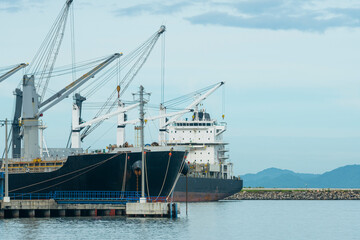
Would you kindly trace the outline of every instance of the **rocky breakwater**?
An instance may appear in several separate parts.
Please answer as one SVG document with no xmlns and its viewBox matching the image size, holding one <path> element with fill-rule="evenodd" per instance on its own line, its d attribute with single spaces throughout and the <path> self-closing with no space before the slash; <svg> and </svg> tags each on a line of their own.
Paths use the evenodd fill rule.
<svg viewBox="0 0 360 240">
<path fill-rule="evenodd" d="M 228 200 L 360 200 L 360 190 L 336 190 L 330 189 L 302 190 L 267 190 L 265 189 L 261 190 L 245 189 L 225 199 Z"/>
</svg>

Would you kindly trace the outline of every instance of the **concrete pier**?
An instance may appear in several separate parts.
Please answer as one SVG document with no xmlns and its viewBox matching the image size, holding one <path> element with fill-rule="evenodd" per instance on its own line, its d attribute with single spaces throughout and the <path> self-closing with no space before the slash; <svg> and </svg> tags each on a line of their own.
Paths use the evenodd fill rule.
<svg viewBox="0 0 360 240">
<path fill-rule="evenodd" d="M 81 203 L 82 204 L 72 203 L 57 203 L 54 199 L 48 200 L 12 200 L 9 202 L 0 201 L 0 219 L 5 218 L 15 218 L 24 217 L 28 218 L 39 217 L 66 217 L 70 216 L 74 217 L 89 216 L 118 216 L 141 217 L 165 217 L 176 218 L 180 212 L 180 205 L 177 203 L 166 203 L 162 202 L 134 203 L 118 204 L 114 203 L 108 204 L 97 204 L 92 203 L 87 204 Z"/>
<path fill-rule="evenodd" d="M 126 214 L 127 216 L 140 217 L 165 217 L 176 218 L 180 212 L 180 208 L 178 203 L 167 203 L 157 202 L 153 203 L 147 202 L 149 203 L 127 203 L 126 206 Z"/>
<path fill-rule="evenodd" d="M 90 203 L 92 204 L 57 203 L 54 199 L 48 200 L 12 200 L 9 202 L 0 201 L 0 219 L 5 218 L 16 218 L 23 217 L 27 218 L 42 217 L 48 218 L 49 217 L 64 217 L 71 216 L 75 217 L 88 216 L 118 216 L 141 217 L 165 217 L 176 218 L 180 212 L 180 207 L 178 203 L 166 203 L 160 202 L 136 203 L 116 204 L 98 204 Z"/>
</svg>

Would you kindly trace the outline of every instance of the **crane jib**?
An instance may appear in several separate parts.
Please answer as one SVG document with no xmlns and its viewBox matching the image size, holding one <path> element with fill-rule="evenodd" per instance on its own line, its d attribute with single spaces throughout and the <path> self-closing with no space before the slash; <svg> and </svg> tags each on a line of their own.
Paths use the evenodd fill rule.
<svg viewBox="0 0 360 240">
<path fill-rule="evenodd" d="M 27 65 L 28 67 L 28 64 L 22 63 L 18 65 L 14 68 L 4 74 L 0 76 L 0 82 L 4 81 L 6 79 L 12 75 L 14 74 L 21 69 L 26 67 Z"/>
<path fill-rule="evenodd" d="M 44 107 L 39 111 L 38 115 L 39 115 L 47 110 L 59 102 L 77 89 L 81 86 L 86 82 L 98 72 L 100 71 L 114 60 L 122 55 L 123 54 L 117 53 L 116 53 L 106 60 L 87 73 L 85 74 L 77 80 L 71 83 L 57 93 L 52 96 L 42 103 L 41 102 L 40 107 Z"/>
</svg>

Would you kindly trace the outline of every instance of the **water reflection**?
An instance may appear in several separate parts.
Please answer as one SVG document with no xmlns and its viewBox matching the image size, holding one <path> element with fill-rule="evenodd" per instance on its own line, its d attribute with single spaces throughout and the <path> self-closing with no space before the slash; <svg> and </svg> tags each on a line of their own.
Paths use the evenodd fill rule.
<svg viewBox="0 0 360 240">
<path fill-rule="evenodd" d="M 231 201 L 212 203 L 189 203 L 189 216 L 185 216 L 185 204 L 181 206 L 182 213 L 178 219 L 155 218 L 98 217 L 65 218 L 7 219 L 0 220 L 0 239 L 149 239 L 153 240 L 158 239 L 290 239 L 303 239 L 307 238 L 316 239 L 356 239 L 360 225 L 358 218 L 360 214 L 360 201 Z"/>
</svg>

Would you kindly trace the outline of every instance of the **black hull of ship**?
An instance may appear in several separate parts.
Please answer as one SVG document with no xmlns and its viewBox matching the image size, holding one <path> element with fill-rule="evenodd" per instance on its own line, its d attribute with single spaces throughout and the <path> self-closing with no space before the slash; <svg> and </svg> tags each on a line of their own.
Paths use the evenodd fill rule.
<svg viewBox="0 0 360 240">
<path fill-rule="evenodd" d="M 234 194 L 238 192 L 242 189 L 243 185 L 243 181 L 236 179 L 224 179 L 206 178 L 188 177 L 188 202 L 202 202 L 217 201 L 225 198 Z M 173 194 L 173 200 L 177 202 L 186 202 L 186 176 L 181 176 L 178 181 Z"/>
<path fill-rule="evenodd" d="M 69 156 L 67 160 L 62 167 L 52 172 L 30 173 L 15 173 L 9 174 L 9 193 L 47 193 L 57 191 L 141 191 L 141 176 L 136 176 L 134 169 L 135 165 L 139 166 L 139 160 L 141 165 L 141 152 L 131 152 L 118 154 L 114 153 L 94 154 L 86 154 L 73 156 Z M 145 191 L 148 196 L 168 196 L 176 180 L 179 171 L 184 160 L 184 156 L 185 152 L 181 151 L 164 151 L 154 151 L 146 153 L 146 162 L 147 176 L 145 178 Z M 122 183 L 125 175 L 125 184 Z M 124 162 L 127 158 L 127 163 Z"/>
</svg>

